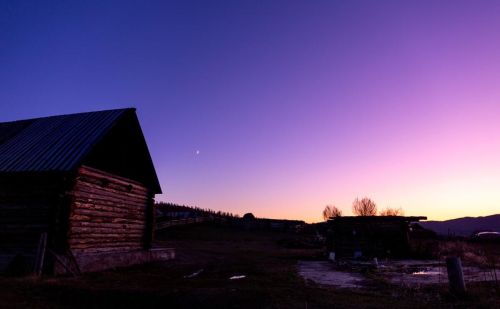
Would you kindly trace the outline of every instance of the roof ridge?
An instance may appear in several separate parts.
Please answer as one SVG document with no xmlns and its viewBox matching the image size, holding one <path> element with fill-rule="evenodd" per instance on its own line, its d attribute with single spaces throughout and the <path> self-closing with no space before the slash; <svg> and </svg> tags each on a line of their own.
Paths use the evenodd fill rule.
<svg viewBox="0 0 500 309">
<path fill-rule="evenodd" d="M 136 107 L 128 107 L 126 108 L 121 108 L 111 109 L 92 111 L 82 112 L 63 114 L 46 116 L 30 118 L 21 119 L 9 121 L 0 121 L 0 124 L 7 124 L 19 122 L 29 121 L 33 121 L 52 118 L 60 117 L 75 116 L 80 116 L 86 114 L 91 114 L 100 113 L 111 112 L 124 111 L 122 112 L 131 111 L 136 111 Z"/>
</svg>

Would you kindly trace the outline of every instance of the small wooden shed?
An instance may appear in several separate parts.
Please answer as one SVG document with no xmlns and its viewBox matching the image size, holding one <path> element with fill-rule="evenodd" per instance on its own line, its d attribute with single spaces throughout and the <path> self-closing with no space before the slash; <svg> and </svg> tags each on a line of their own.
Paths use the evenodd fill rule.
<svg viewBox="0 0 500 309">
<path fill-rule="evenodd" d="M 386 216 L 346 216 L 333 218 L 328 221 L 329 229 L 327 242 L 328 250 L 335 253 L 336 258 L 397 257 L 406 257 L 409 253 L 409 241 L 410 223 L 426 219 L 426 217 Z"/>
<path fill-rule="evenodd" d="M 57 273 L 90 271 L 145 262 L 155 258 L 155 252 L 150 250 L 153 238 L 154 210 L 154 195 L 162 192 L 135 110 L 130 108 L 50 117 L 0 123 L 0 272 L 12 269 L 28 271 Z"/>
</svg>

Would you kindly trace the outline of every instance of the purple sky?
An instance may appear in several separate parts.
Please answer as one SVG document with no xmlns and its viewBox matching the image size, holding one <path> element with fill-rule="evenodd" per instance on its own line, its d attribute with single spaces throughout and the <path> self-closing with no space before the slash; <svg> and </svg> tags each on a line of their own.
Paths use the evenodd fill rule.
<svg viewBox="0 0 500 309">
<path fill-rule="evenodd" d="M 136 106 L 165 193 L 159 199 L 242 214 L 251 211 L 256 215 L 318 221 L 325 205 L 334 203 L 348 215 L 354 198 L 367 195 L 375 200 L 379 207 L 402 207 L 408 215 L 426 215 L 432 219 L 500 213 L 500 1 L 258 1 L 0 1 L 0 121 L 67 113 Z"/>
</svg>

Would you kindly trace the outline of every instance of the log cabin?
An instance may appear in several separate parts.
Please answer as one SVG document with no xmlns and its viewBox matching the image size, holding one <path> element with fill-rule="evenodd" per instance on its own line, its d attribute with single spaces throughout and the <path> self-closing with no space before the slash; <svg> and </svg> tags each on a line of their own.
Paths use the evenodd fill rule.
<svg viewBox="0 0 500 309">
<path fill-rule="evenodd" d="M 78 273 L 134 264 L 173 257 L 173 251 L 152 249 L 154 217 L 154 196 L 162 191 L 134 108 L 56 116 L 0 123 L 0 272 L 27 273 Z"/>
<path fill-rule="evenodd" d="M 410 252 L 410 223 L 428 219 L 423 216 L 414 217 L 396 216 L 346 216 L 342 217 L 335 217 L 328 220 L 327 250 L 335 254 L 336 258 L 352 259 L 353 258 L 404 258 L 409 256 Z"/>
</svg>

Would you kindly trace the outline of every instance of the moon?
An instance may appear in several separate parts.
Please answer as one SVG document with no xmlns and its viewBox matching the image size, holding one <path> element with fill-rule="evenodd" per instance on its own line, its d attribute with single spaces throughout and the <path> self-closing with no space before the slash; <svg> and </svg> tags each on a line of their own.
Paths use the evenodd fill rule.
<svg viewBox="0 0 500 309">
<path fill-rule="evenodd" d="M 200 153 L 200 151 L 198 150 L 196 150 L 196 155 L 199 155 Z"/>
</svg>

